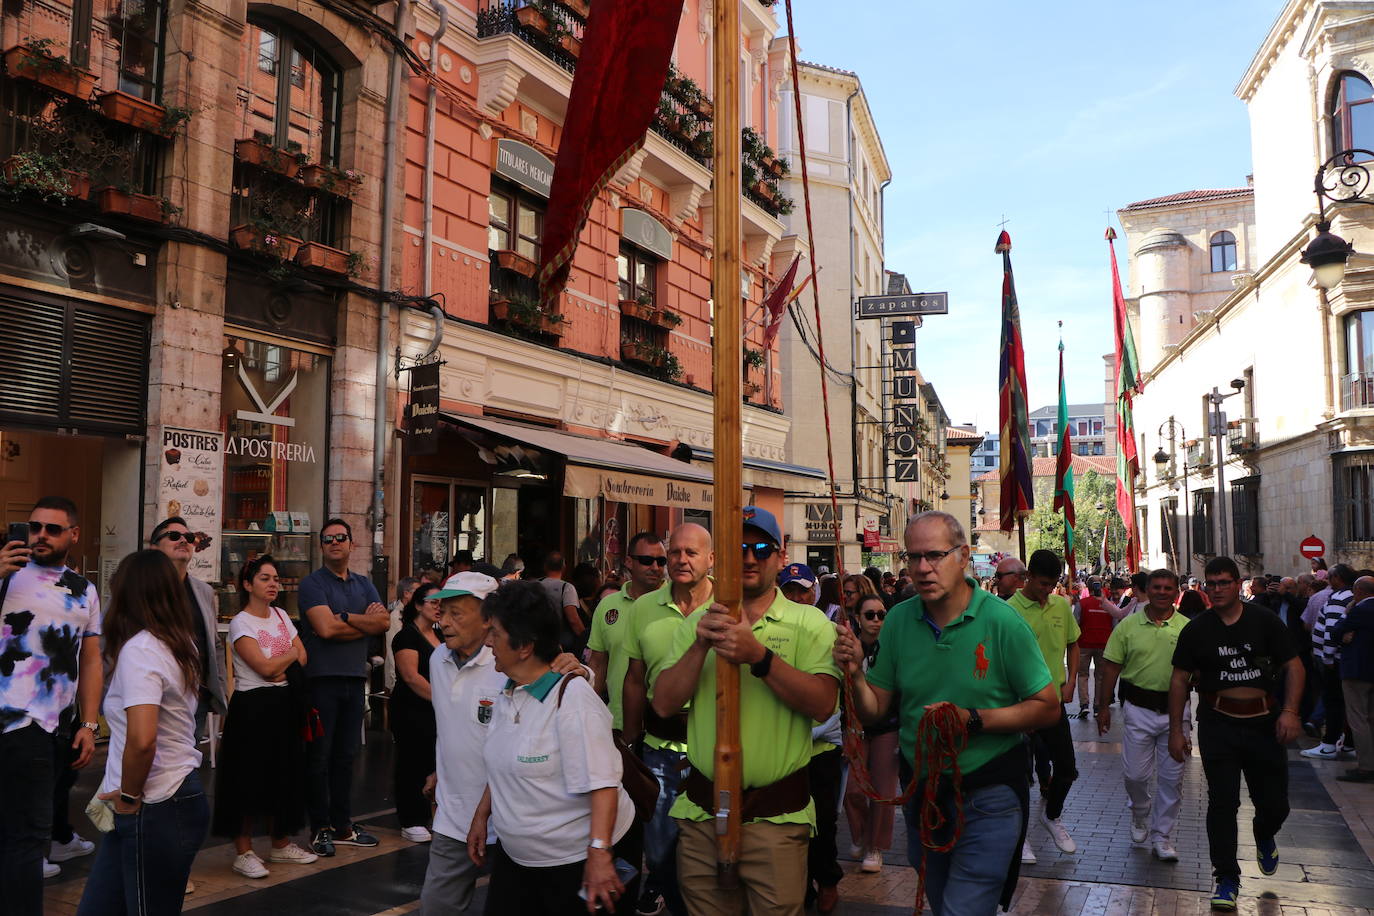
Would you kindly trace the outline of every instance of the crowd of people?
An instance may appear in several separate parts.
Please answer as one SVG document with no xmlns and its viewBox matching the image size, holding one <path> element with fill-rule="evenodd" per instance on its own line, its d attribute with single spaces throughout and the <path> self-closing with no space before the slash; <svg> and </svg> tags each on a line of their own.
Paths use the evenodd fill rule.
<svg viewBox="0 0 1374 916">
<path fill-rule="evenodd" d="M 1240 883 L 1237 818 L 1242 777 L 1256 808 L 1253 829 L 1260 872 L 1273 875 L 1281 858 L 1276 837 L 1289 812 L 1287 748 L 1302 731 L 1321 741 L 1304 755 L 1336 759 L 1354 748 L 1357 764 L 1337 778 L 1374 783 L 1374 573 L 1339 565 L 1293 577 L 1243 577 L 1231 558 L 1211 558 L 1199 584 L 1167 570 L 1070 582 L 1053 551 L 1002 559 L 982 583 L 970 574 L 970 548 L 960 522 L 941 512 L 920 513 L 906 526 L 904 573 L 835 574 L 788 561 L 778 519 L 757 506 L 744 509 L 740 618 L 718 602 L 711 574 L 720 545 L 696 523 L 629 539 L 622 572 L 608 578 L 551 552 L 530 570 L 515 556 L 496 568 L 460 552 L 449 569 L 402 580 L 390 609 L 367 578 L 351 572 L 352 528 L 332 518 L 318 531 L 323 565 L 300 582 L 297 617 L 280 609 L 281 577 L 271 556 L 255 556 L 233 573 L 240 604 L 226 635 L 234 688 L 226 696 L 225 653 L 217 648 L 214 591 L 187 572 L 196 537 L 180 517 L 159 521 L 146 548 L 122 559 L 109 584 L 109 606 L 66 561 L 81 532 L 76 505 L 48 496 L 31 510 L 27 538 L 0 547 L 0 609 L 5 624 L 0 685 L 0 775 L 10 792 L 0 823 L 0 897 L 10 913 L 41 913 L 44 870 L 79 855 L 96 854 L 78 913 L 180 913 L 193 861 L 208 832 L 233 841 L 232 871 L 251 879 L 379 841 L 352 817 L 353 777 L 377 642 L 385 642 L 386 720 L 395 742 L 393 788 L 402 837 L 430 851 L 419 912 L 447 916 L 470 908 L 479 875 L 489 874 L 486 913 L 692 914 L 833 912 L 839 902 L 838 819 L 844 815 L 860 872 L 880 872 L 895 831 L 892 798 L 914 777 L 923 781 L 904 809 L 908 863 L 921 869 L 934 912 L 989 914 L 1009 903 L 1021 866 L 1036 861 L 1027 832 L 1040 828 L 1064 855 L 1078 849 L 1064 808 L 1078 775 L 1069 719 L 1093 716 L 1102 735 L 1120 718 L 1123 794 L 1131 809 L 1131 840 L 1165 863 L 1179 860 L 1172 838 L 1195 727 L 1207 787 L 1206 822 L 1217 909 L 1235 909 Z M 742 829 L 737 887 L 716 880 L 716 659 L 740 666 Z M 102 782 L 86 811 L 103 835 L 97 844 L 72 831 L 66 815 L 73 774 L 93 758 L 101 711 L 110 737 Z M 201 781 L 199 745 L 211 713 L 224 717 L 212 811 Z M 957 732 L 958 783 L 917 733 L 930 720 Z M 863 723 L 846 758 L 845 721 Z M 267 833 L 266 861 L 253 847 L 255 830 Z"/>
</svg>

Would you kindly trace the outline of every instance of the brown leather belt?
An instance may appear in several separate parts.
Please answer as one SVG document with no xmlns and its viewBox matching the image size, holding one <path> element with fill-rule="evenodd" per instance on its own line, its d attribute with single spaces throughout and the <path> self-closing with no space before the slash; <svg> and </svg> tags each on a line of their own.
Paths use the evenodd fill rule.
<svg viewBox="0 0 1374 916">
<path fill-rule="evenodd" d="M 685 743 L 687 739 L 687 726 L 688 714 L 684 711 L 668 718 L 661 717 L 653 709 L 652 704 L 646 704 L 644 714 L 644 725 L 647 733 L 661 740 L 672 742 Z"/>
<path fill-rule="evenodd" d="M 803 767 L 771 784 L 743 791 L 741 810 L 742 822 L 788 814 L 802 810 L 810 801 L 810 789 L 808 767 Z M 715 813 L 716 801 L 713 791 L 712 781 L 692 766 L 687 772 L 683 782 L 684 790 L 690 800 L 708 813 Z"/>
<path fill-rule="evenodd" d="M 1151 690 L 1140 687 L 1126 680 L 1121 680 L 1119 688 L 1119 694 L 1121 699 L 1136 706 L 1162 714 L 1168 714 L 1168 692 Z"/>
<path fill-rule="evenodd" d="M 1272 710 L 1270 699 L 1267 695 L 1247 698 L 1238 698 L 1215 693 L 1201 692 L 1200 695 L 1207 707 L 1224 714 L 1235 717 L 1254 717 L 1264 715 Z"/>
</svg>

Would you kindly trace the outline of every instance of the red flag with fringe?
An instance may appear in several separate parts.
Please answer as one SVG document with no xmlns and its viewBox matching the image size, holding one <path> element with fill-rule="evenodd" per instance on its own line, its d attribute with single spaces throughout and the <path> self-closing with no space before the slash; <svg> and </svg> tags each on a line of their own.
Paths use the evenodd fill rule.
<svg viewBox="0 0 1374 916">
<path fill-rule="evenodd" d="M 563 126 L 544 224 L 539 279 L 541 303 L 550 308 L 566 284 L 578 239 L 593 202 L 615 173 L 641 148 L 660 99 L 681 18 L 683 0 L 592 0 Z"/>
<path fill-rule="evenodd" d="M 1034 495 L 1032 485 L 1026 380 L 1018 301 L 1015 290 L 1010 254 L 1011 242 L 1009 234 L 1004 230 L 999 236 L 995 249 L 1003 258 L 1002 321 L 999 372 L 1000 486 L 1000 522 L 1002 531 L 1011 531 L 1016 525 L 1016 521 L 1030 514 L 1034 506 Z"/>
<path fill-rule="evenodd" d="M 1135 479 L 1139 471 L 1139 458 L 1133 420 L 1133 399 L 1143 388 L 1133 336 L 1123 295 L 1114 246 L 1115 230 L 1109 226 L 1104 237 L 1108 242 L 1111 267 L 1115 344 L 1115 399 L 1117 447 L 1116 503 L 1126 533 L 1124 557 L 1129 572 L 1138 571 L 1140 553 L 1139 534 L 1136 524 L 1135 501 Z"/>
<path fill-rule="evenodd" d="M 765 322 L 764 349 L 769 349 L 776 338 L 788 305 L 794 296 L 793 286 L 800 262 L 800 255 L 796 255 L 787 270 L 763 302 Z"/>
</svg>

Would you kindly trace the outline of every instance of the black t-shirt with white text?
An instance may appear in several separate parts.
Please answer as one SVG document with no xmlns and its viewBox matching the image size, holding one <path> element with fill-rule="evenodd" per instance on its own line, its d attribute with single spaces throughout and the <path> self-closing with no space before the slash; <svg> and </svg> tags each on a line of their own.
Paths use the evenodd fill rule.
<svg viewBox="0 0 1374 916">
<path fill-rule="evenodd" d="M 1198 691 L 1212 693 L 1235 687 L 1254 687 L 1269 693 L 1275 693 L 1283 665 L 1296 655 L 1287 629 L 1276 614 L 1266 608 L 1242 601 L 1242 614 L 1233 625 L 1227 626 L 1212 608 L 1204 611 L 1189 622 L 1179 635 L 1172 660 L 1174 668 L 1199 672 Z"/>
</svg>

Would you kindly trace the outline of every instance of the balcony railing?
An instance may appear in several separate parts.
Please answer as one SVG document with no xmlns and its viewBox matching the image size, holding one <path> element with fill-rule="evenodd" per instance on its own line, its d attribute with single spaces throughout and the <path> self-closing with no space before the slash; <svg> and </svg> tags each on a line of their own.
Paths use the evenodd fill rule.
<svg viewBox="0 0 1374 916">
<path fill-rule="evenodd" d="M 651 129 L 670 143 L 684 152 L 702 165 L 710 166 L 713 148 L 712 118 L 703 116 L 666 87 L 661 96 L 658 108 L 651 123 Z"/>
<path fill-rule="evenodd" d="M 574 71 L 580 51 L 585 25 L 585 18 L 573 9 L 583 7 L 581 3 L 560 3 L 553 0 L 505 0 L 505 2 L 487 2 L 478 10 L 476 20 L 477 38 L 484 39 L 506 34 L 514 35 L 570 73 Z"/>
<path fill-rule="evenodd" d="M 1341 404 L 1342 410 L 1348 410 L 1374 406 L 1374 374 L 1366 373 L 1352 373 L 1342 377 L 1341 384 Z"/>
</svg>

